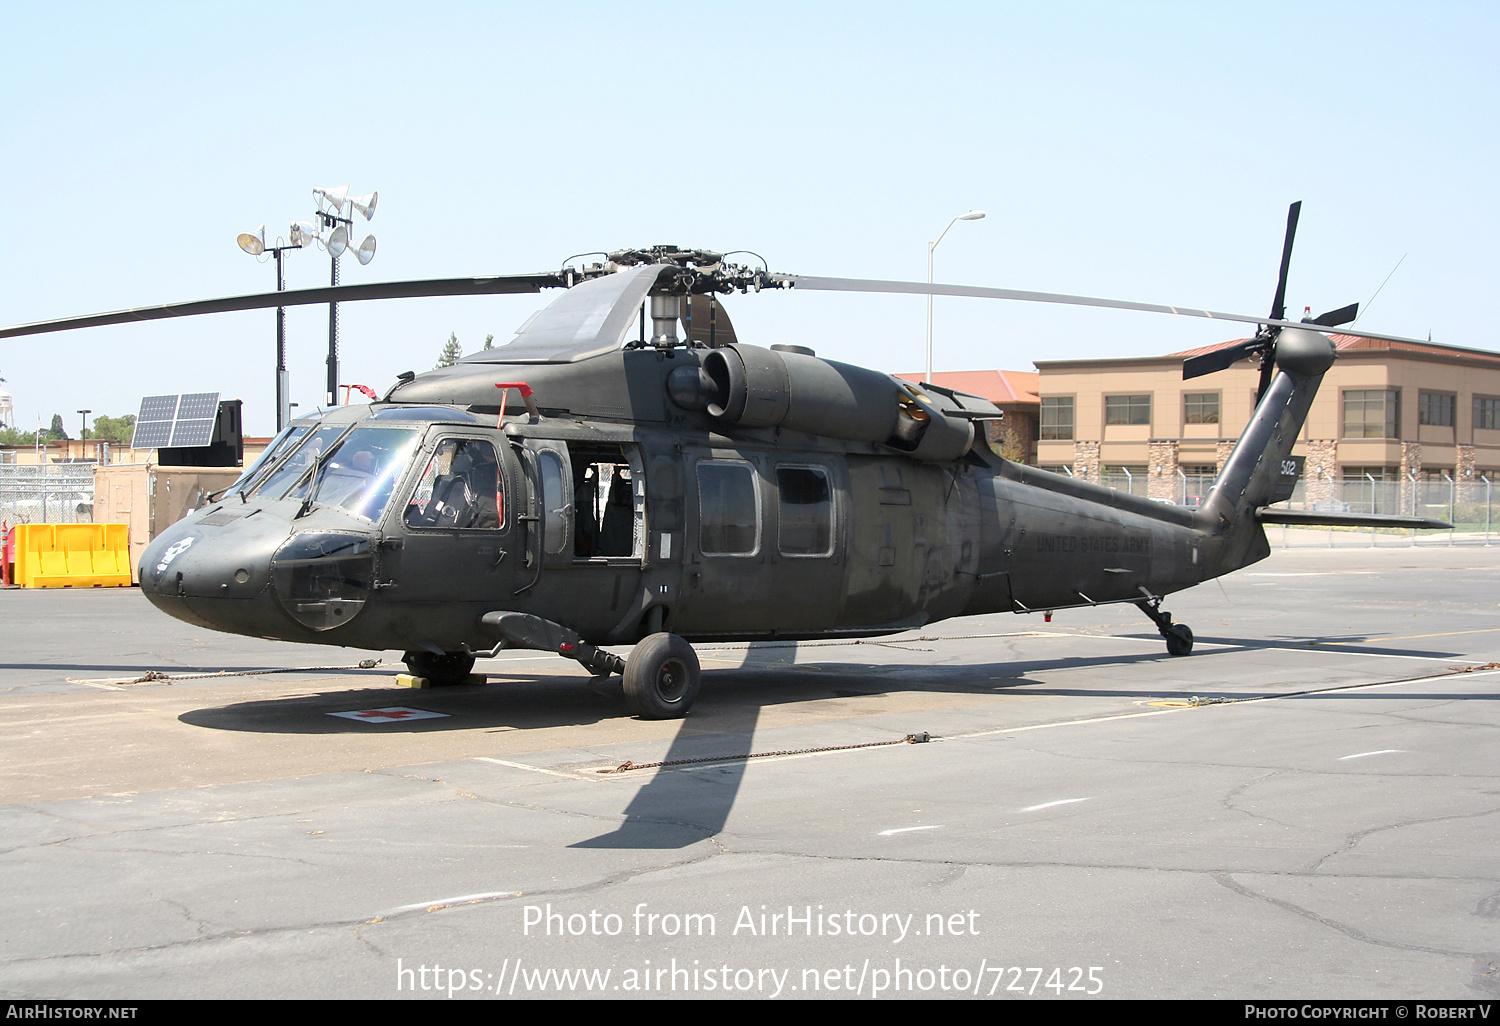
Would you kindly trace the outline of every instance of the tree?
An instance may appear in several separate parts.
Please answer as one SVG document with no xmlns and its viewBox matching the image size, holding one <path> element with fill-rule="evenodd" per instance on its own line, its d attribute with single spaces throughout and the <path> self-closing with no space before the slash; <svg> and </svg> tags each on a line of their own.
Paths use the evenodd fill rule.
<svg viewBox="0 0 1500 1026">
<path fill-rule="evenodd" d="M 112 417 L 101 415 L 95 418 L 92 429 L 96 438 L 106 440 L 116 444 L 129 445 L 133 437 L 136 415 L 128 414 L 118 417 Z"/>
<path fill-rule="evenodd" d="M 7 428 L 0 428 L 0 446 L 33 446 L 36 442 L 37 431 L 33 429 Z M 44 441 L 47 433 L 43 432 Z"/>
<path fill-rule="evenodd" d="M 442 350 L 439 360 L 435 366 L 439 368 L 452 366 L 463 356 L 461 345 L 456 336 L 456 332 L 452 332 Z"/>
<path fill-rule="evenodd" d="M 65 428 L 61 414 L 54 414 L 51 423 L 50 429 L 48 433 L 49 438 L 53 440 L 65 440 L 70 438 Z"/>
<path fill-rule="evenodd" d="M 494 335 L 491 333 L 486 336 L 482 349 L 489 350 L 493 347 L 493 341 Z"/>
</svg>

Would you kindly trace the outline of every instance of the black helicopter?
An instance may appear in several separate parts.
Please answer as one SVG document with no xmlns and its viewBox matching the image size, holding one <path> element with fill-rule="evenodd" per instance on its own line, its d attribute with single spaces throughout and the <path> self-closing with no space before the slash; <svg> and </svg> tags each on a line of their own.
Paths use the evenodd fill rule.
<svg viewBox="0 0 1500 1026">
<path fill-rule="evenodd" d="M 544 274 L 319 288 L 157 307 L 0 329 L 0 337 L 162 317 L 349 300 L 566 290 L 519 328 L 515 340 L 426 374 L 404 373 L 381 400 L 295 420 L 233 485 L 159 536 L 144 552 L 138 578 L 150 601 L 175 617 L 212 629 L 282 640 L 404 652 L 409 671 L 440 685 L 467 679 L 477 658 L 511 648 L 557 651 L 599 676 L 621 672 L 629 705 L 642 718 L 683 717 L 694 702 L 702 675 L 690 642 L 868 637 L 896 633 L 954 616 L 1131 602 L 1154 622 L 1174 656 L 1191 652 L 1193 632 L 1161 608 L 1162 597 L 1266 558 L 1265 524 L 1355 524 L 1435 528 L 1449 526 L 1426 518 L 1298 512 L 1266 508 L 1290 495 L 1303 463 L 1290 452 L 1335 347 L 1318 329 L 1352 321 L 1356 306 L 1298 323 L 1284 320 L 1284 292 L 1298 205 L 1292 207 L 1270 318 L 1010 290 L 780 275 L 727 262 L 723 254 L 665 246 L 609 253 L 596 264 Z M 1262 369 L 1259 403 L 1209 497 L 1197 510 L 1167 505 L 1001 459 L 986 446 L 981 425 L 1002 415 L 987 399 L 820 358 L 804 347 L 742 344 L 718 300 L 723 294 L 788 288 L 981 296 L 1173 313 L 1260 324 L 1253 339 L 1187 360 L 1185 378 L 1258 354 Z M 634 645 L 627 659 L 603 646 Z"/>
</svg>

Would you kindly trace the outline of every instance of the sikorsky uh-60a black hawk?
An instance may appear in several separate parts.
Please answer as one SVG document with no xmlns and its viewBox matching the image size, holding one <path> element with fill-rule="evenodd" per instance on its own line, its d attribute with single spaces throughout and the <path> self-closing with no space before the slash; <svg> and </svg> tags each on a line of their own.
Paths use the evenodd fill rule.
<svg viewBox="0 0 1500 1026">
<path fill-rule="evenodd" d="M 334 287 L 172 305 L 0 329 L 0 337 L 188 314 L 367 299 L 565 290 L 519 328 L 514 340 L 429 373 L 403 373 L 381 400 L 296 420 L 230 488 L 159 536 L 144 552 L 138 578 L 150 601 L 177 618 L 217 630 L 290 641 L 403 652 L 410 671 L 441 685 L 466 679 L 476 659 L 508 647 L 556 651 L 597 675 L 621 674 L 631 709 L 648 719 L 684 716 L 699 692 L 700 668 L 690 642 L 876 637 L 963 615 L 1133 602 L 1156 625 L 1174 656 L 1191 652 L 1193 632 L 1161 608 L 1163 597 L 1267 557 L 1266 523 L 1447 527 L 1429 519 L 1269 509 L 1289 496 L 1303 466 L 1291 449 L 1336 347 L 1318 330 L 1352 321 L 1355 306 L 1299 323 L 1284 320 L 1284 292 L 1297 211 L 1293 205 L 1269 318 L 993 288 L 803 277 L 730 263 L 719 253 L 666 246 L 608 253 L 601 262 L 551 273 Z M 1257 355 L 1262 369 L 1258 403 L 1246 429 L 1201 508 L 1174 507 L 1001 459 L 986 446 L 983 423 L 1002 415 L 987 399 L 821 358 L 805 347 L 740 342 L 718 297 L 791 288 L 975 296 L 1191 315 L 1260 325 L 1252 339 L 1186 361 L 1187 378 Z M 634 645 L 626 659 L 604 647 Z"/>
</svg>

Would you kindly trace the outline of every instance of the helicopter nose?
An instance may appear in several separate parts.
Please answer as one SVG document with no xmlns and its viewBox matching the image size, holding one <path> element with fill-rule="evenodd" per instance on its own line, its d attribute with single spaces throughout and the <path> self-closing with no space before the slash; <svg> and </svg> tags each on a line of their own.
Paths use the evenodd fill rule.
<svg viewBox="0 0 1500 1026">
<path fill-rule="evenodd" d="M 270 587 L 270 557 L 285 532 L 235 531 L 201 523 L 201 518 L 190 518 L 164 530 L 144 551 L 139 569 L 140 587 L 149 600 L 161 610 L 188 623 L 236 633 L 264 634 L 268 619 L 278 620 Z"/>
</svg>

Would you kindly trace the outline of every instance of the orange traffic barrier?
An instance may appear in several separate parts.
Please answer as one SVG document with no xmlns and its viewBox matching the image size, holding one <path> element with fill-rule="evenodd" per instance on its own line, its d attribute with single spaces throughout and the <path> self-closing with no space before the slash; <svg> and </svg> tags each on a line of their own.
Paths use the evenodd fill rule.
<svg viewBox="0 0 1500 1026">
<path fill-rule="evenodd" d="M 26 587 L 129 587 L 131 583 L 128 524 L 22 524 L 15 527 L 14 558 L 17 584 Z"/>
</svg>

